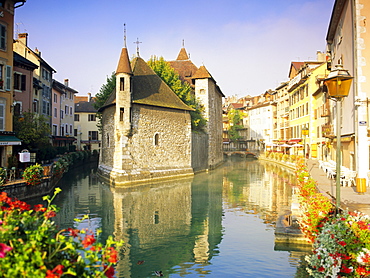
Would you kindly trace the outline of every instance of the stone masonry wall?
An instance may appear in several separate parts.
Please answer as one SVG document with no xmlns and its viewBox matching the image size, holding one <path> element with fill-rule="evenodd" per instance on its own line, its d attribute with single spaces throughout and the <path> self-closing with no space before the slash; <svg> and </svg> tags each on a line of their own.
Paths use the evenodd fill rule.
<svg viewBox="0 0 370 278">
<path fill-rule="evenodd" d="M 130 152 L 133 159 L 133 169 L 155 169 L 159 170 L 162 169 L 191 168 L 191 128 L 190 115 L 188 111 L 184 111 L 157 107 L 134 105 L 132 109 L 132 117 L 134 135 L 131 140 L 130 148 Z M 157 145 L 155 141 L 157 136 Z"/>
</svg>

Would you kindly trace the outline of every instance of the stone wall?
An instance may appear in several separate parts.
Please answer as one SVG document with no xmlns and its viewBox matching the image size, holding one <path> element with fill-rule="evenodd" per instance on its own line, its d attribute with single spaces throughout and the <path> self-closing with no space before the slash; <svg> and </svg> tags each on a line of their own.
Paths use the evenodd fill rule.
<svg viewBox="0 0 370 278">
<path fill-rule="evenodd" d="M 191 122 L 189 112 L 175 109 L 157 107 L 134 104 L 131 109 L 131 130 L 123 130 L 116 128 L 114 116 L 115 116 L 115 107 L 107 108 L 104 112 L 102 121 L 104 128 L 103 133 L 101 159 L 99 165 L 99 171 L 100 175 L 111 183 L 118 185 L 123 185 L 128 184 L 182 176 L 193 175 L 193 171 L 191 167 Z M 108 143 L 107 135 L 110 138 Z"/>
<path fill-rule="evenodd" d="M 205 117 L 208 121 L 206 131 L 209 135 L 208 158 L 208 168 L 213 169 L 217 167 L 223 161 L 222 138 L 222 96 L 217 87 L 216 83 L 212 79 L 206 78 L 204 79 L 197 79 L 195 92 L 196 96 L 200 101 L 203 105 L 205 109 Z"/>
<path fill-rule="evenodd" d="M 209 165 L 208 164 L 208 134 L 204 133 L 197 133 L 193 132 L 192 135 L 192 167 L 195 173 L 196 172 L 202 171 L 208 169 Z"/>
</svg>

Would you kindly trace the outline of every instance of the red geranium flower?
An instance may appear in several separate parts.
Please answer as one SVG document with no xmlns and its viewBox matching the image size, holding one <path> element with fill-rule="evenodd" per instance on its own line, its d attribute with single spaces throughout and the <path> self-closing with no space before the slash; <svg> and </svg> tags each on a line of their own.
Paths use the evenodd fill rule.
<svg viewBox="0 0 370 278">
<path fill-rule="evenodd" d="M 84 248 L 86 248 L 91 245 L 95 243 L 96 239 L 95 241 L 94 235 L 86 235 L 82 242 Z"/>
<path fill-rule="evenodd" d="M 104 265 L 104 269 L 105 273 L 104 271 L 105 276 L 109 278 L 113 278 L 115 273 L 115 271 L 113 267 L 111 267 L 113 266 L 109 267 L 106 265 Z"/>
</svg>

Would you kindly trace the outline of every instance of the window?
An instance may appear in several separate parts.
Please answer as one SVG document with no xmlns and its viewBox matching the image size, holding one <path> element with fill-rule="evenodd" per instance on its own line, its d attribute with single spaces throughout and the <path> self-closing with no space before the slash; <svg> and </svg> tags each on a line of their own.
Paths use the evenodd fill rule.
<svg viewBox="0 0 370 278">
<path fill-rule="evenodd" d="M 48 101 L 44 100 L 42 102 L 42 113 L 45 115 L 50 115 L 50 106 Z"/>
<path fill-rule="evenodd" d="M 57 136 L 58 125 L 55 125 L 54 123 L 53 128 L 53 135 L 56 136 Z"/>
<path fill-rule="evenodd" d="M 88 114 L 88 121 L 96 121 L 96 115 L 94 114 Z"/>
<path fill-rule="evenodd" d="M 44 68 L 42 68 L 42 78 L 48 81 L 50 81 L 50 72 Z"/>
<path fill-rule="evenodd" d="M 36 99 L 34 99 L 33 102 L 33 111 L 34 113 L 38 113 L 39 111 L 39 101 Z"/>
<path fill-rule="evenodd" d="M 74 129 L 74 136 L 77 136 L 77 129 Z"/>
<path fill-rule="evenodd" d="M 65 106 L 65 115 L 68 115 L 69 109 L 69 108 L 66 104 Z"/>
<path fill-rule="evenodd" d="M 98 131 L 90 131 L 88 132 L 89 140 L 96 140 L 94 141 L 98 140 Z"/>
<path fill-rule="evenodd" d="M 125 87 L 124 89 L 124 77 L 121 77 L 120 80 L 120 91 L 124 91 Z"/>
<path fill-rule="evenodd" d="M 1 24 L 0 25 L 0 49 L 5 51 L 6 49 L 6 26 Z"/>
<path fill-rule="evenodd" d="M 18 116 L 21 115 L 22 108 L 22 104 L 21 102 L 17 102 L 16 104 L 15 102 L 14 109 L 14 115 Z"/>
<path fill-rule="evenodd" d="M 54 103 L 57 103 L 57 94 L 54 93 Z"/>
<path fill-rule="evenodd" d="M 64 117 L 64 111 L 62 109 L 60 112 L 60 118 L 63 119 Z"/>
<path fill-rule="evenodd" d="M 159 145 L 159 135 L 157 132 L 154 136 L 154 145 L 157 146 Z"/>
<path fill-rule="evenodd" d="M 60 128 L 60 136 L 64 136 L 64 127 L 63 124 Z"/>
<path fill-rule="evenodd" d="M 54 118 L 57 118 L 57 109 L 58 108 L 54 107 Z"/>
<path fill-rule="evenodd" d="M 120 121 L 123 121 L 124 119 L 124 108 L 120 108 Z"/>
<path fill-rule="evenodd" d="M 73 109 L 71 105 L 70 107 L 70 113 L 71 117 L 73 113 Z"/>
<path fill-rule="evenodd" d="M 70 134 L 72 134 L 73 127 L 71 123 L 70 126 Z"/>
<path fill-rule="evenodd" d="M 75 114 L 74 117 L 74 121 L 79 121 L 80 119 L 80 115 L 79 114 Z"/>
<path fill-rule="evenodd" d="M 26 88 L 25 89 L 26 79 L 26 75 L 24 75 L 20 73 L 15 72 L 14 75 L 14 89 L 16 90 L 20 90 L 24 91 Z"/>
</svg>

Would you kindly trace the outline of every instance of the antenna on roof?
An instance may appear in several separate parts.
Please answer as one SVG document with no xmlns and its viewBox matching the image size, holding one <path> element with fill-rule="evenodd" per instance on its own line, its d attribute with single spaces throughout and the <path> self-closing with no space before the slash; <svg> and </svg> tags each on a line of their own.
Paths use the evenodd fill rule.
<svg viewBox="0 0 370 278">
<path fill-rule="evenodd" d="M 126 44 L 126 25 L 124 22 L 124 47 L 126 48 L 127 47 Z"/>
<path fill-rule="evenodd" d="M 182 46 L 184 49 L 184 38 L 182 41 Z"/>
<path fill-rule="evenodd" d="M 137 37 L 137 41 L 133 43 L 137 44 L 137 57 L 139 57 L 139 44 L 143 42 L 140 42 L 138 38 Z"/>
</svg>

